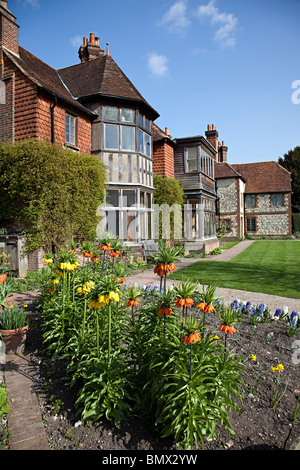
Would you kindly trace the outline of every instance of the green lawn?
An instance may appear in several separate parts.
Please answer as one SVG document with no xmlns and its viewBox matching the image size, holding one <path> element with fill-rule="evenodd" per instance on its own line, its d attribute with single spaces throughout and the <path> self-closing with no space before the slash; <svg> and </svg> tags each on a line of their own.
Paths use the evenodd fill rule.
<svg viewBox="0 0 300 470">
<path fill-rule="evenodd" d="M 300 241 L 256 241 L 242 253 L 230 261 L 220 261 L 204 260 L 196 262 L 188 267 L 182 269 L 172 273 L 171 278 L 181 280 L 188 278 L 204 285 L 213 284 L 216 286 L 263 293 L 282 296 L 290 298 L 300 298 Z"/>
</svg>

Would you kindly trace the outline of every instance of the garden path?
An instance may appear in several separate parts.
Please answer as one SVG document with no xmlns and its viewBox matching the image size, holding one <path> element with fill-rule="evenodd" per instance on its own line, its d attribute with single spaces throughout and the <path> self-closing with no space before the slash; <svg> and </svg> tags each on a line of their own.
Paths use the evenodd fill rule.
<svg viewBox="0 0 300 470">
<path fill-rule="evenodd" d="M 217 297 L 223 298 L 225 304 L 229 304 L 236 299 L 240 299 L 240 301 L 250 301 L 253 305 L 257 305 L 263 303 L 271 309 L 271 313 L 274 313 L 277 308 L 282 308 L 283 306 L 287 306 L 289 312 L 295 311 L 300 312 L 300 299 L 293 299 L 285 297 L 261 293 L 219 287 L 216 290 Z M 212 256 L 210 259 L 217 261 L 229 261 L 246 249 L 254 242 L 251 240 L 244 240 L 229 249 L 223 250 L 221 254 Z M 126 282 L 130 285 L 135 283 L 139 286 L 140 284 L 147 285 L 151 284 L 154 285 L 159 285 L 159 277 L 151 270 L 147 270 L 137 274 L 126 277 Z M 178 271 L 180 269 L 199 261 L 204 261 L 208 258 L 186 258 L 175 264 Z M 177 281 L 167 278 L 167 287 L 173 284 Z"/>
</svg>

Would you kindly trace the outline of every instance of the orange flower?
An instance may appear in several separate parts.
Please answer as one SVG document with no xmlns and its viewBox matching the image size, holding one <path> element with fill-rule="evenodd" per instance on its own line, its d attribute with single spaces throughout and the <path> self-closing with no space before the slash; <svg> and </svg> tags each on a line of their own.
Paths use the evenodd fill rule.
<svg viewBox="0 0 300 470">
<path fill-rule="evenodd" d="M 176 305 L 176 306 L 180 308 L 185 306 L 188 307 L 193 305 L 194 303 L 193 299 L 192 299 L 188 297 L 183 299 L 177 298 L 175 299 Z"/>
<path fill-rule="evenodd" d="M 70 249 L 69 252 L 72 253 L 76 253 L 76 249 Z"/>
<path fill-rule="evenodd" d="M 176 270 L 176 268 L 174 264 L 175 263 L 171 263 L 168 265 L 168 269 L 170 273 L 171 272 L 175 270 Z"/>
<path fill-rule="evenodd" d="M 170 263 L 169 265 L 162 263 L 161 263 L 154 267 L 154 273 L 158 274 L 161 277 L 165 276 L 166 273 L 169 272 L 176 270 L 174 263 Z"/>
<path fill-rule="evenodd" d="M 155 274 L 158 274 L 158 276 L 163 277 L 165 274 L 165 265 L 162 263 L 158 264 L 160 265 L 155 266 L 154 271 Z"/>
<path fill-rule="evenodd" d="M 197 304 L 197 308 L 202 311 L 206 313 L 211 313 L 215 311 L 215 309 L 213 305 L 212 304 L 208 304 L 204 302 L 201 302 Z"/>
<path fill-rule="evenodd" d="M 232 325 L 228 325 L 222 324 L 218 327 L 218 330 L 222 331 L 228 334 L 232 334 L 236 332 L 236 330 Z"/>
<path fill-rule="evenodd" d="M 183 340 L 183 344 L 191 343 L 195 343 L 199 341 L 201 338 L 199 333 L 198 332 L 194 332 L 194 333 L 187 335 L 184 336 Z"/>
<path fill-rule="evenodd" d="M 111 251 L 110 254 L 110 256 L 116 259 L 120 254 L 120 252 L 118 251 Z"/>
<path fill-rule="evenodd" d="M 127 300 L 127 306 L 136 307 L 140 301 L 140 300 L 141 299 L 137 298 L 134 300 L 131 299 Z"/>
<path fill-rule="evenodd" d="M 99 258 L 93 257 L 91 258 L 93 262 L 99 262 Z"/>
<path fill-rule="evenodd" d="M 118 280 L 117 283 L 121 284 L 125 283 L 126 278 L 125 280 L 125 278 L 122 278 Z"/>
<path fill-rule="evenodd" d="M 169 307 L 167 308 L 159 308 L 158 313 L 158 315 L 164 316 L 164 315 L 168 316 L 172 314 L 173 313 L 172 308 L 173 307 Z"/>
</svg>

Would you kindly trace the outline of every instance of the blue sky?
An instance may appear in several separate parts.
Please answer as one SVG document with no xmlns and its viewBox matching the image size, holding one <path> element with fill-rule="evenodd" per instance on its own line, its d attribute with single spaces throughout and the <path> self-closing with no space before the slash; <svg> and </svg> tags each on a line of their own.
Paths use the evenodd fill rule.
<svg viewBox="0 0 300 470">
<path fill-rule="evenodd" d="M 160 117 L 156 122 L 161 128 L 169 127 L 172 137 L 184 137 L 204 134 L 208 124 L 215 123 L 220 138 L 228 147 L 228 163 L 246 163 L 275 160 L 300 144 L 300 35 L 299 30 L 300 0 L 90 0 L 86 2 L 75 0 L 8 0 L 9 9 L 14 13 L 20 26 L 20 45 L 56 69 L 79 63 L 78 50 L 83 38 L 93 32 L 100 37 L 100 44 L 105 49 L 108 41 L 112 57 L 148 102 L 159 112 Z"/>
</svg>

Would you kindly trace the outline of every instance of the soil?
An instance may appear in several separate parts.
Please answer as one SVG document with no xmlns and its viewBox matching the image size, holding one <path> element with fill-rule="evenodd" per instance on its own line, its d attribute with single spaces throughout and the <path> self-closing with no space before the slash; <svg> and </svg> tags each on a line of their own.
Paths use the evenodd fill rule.
<svg viewBox="0 0 300 470">
<path fill-rule="evenodd" d="M 243 403 L 238 403 L 241 411 L 237 414 L 230 414 L 230 423 L 235 432 L 233 436 L 219 425 L 218 430 L 218 437 L 214 440 L 205 443 L 204 450 L 293 450 L 300 441 L 300 408 L 297 414 L 297 418 L 293 420 L 300 393 L 300 350 L 293 353 L 293 348 L 300 346 L 300 332 L 290 337 L 286 334 L 285 323 L 278 320 L 273 322 L 260 324 L 255 328 L 248 322 L 238 323 L 236 334 L 228 337 L 228 346 L 236 349 L 238 354 L 246 358 L 252 354 L 256 356 L 256 361 L 247 359 L 247 373 L 243 378 L 245 382 Z M 62 360 L 52 364 L 48 358 L 43 356 L 41 325 L 41 316 L 35 304 L 33 295 L 32 302 L 28 307 L 30 311 L 30 327 L 27 337 L 25 353 L 30 362 L 31 373 L 34 379 L 34 389 L 37 394 L 50 447 L 54 450 L 67 450 L 174 451 L 179 449 L 171 439 L 162 439 L 158 428 L 154 429 L 137 417 L 122 424 L 119 430 L 105 420 L 89 426 L 84 424 L 76 414 L 75 402 L 76 398 L 76 390 L 70 387 L 65 378 L 65 365 Z M 275 375 L 269 368 L 278 364 L 284 364 L 284 370 L 281 374 L 282 388 L 287 384 L 284 395 L 275 408 L 271 408 L 276 386 Z M 254 386 L 261 377 L 258 386 Z"/>
</svg>

